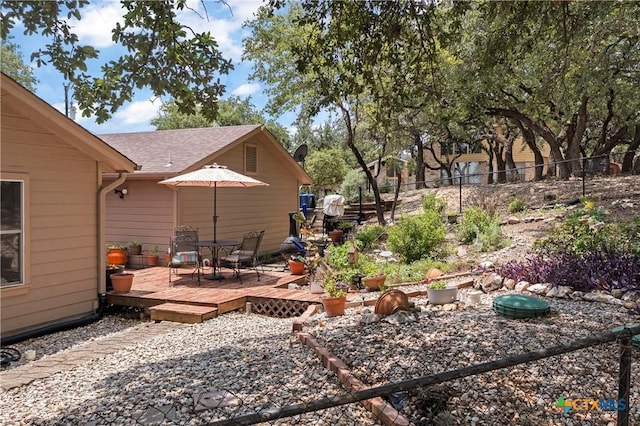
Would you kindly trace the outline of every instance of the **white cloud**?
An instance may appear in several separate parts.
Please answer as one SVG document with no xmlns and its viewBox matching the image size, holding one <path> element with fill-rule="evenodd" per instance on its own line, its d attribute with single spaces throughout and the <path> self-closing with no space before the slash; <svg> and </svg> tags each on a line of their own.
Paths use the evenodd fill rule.
<svg viewBox="0 0 640 426">
<path fill-rule="evenodd" d="M 246 83 L 241 85 L 232 91 L 231 94 L 237 96 L 248 96 L 253 94 L 259 91 L 260 89 L 260 85 L 256 83 L 250 84 L 252 83 Z"/>
<path fill-rule="evenodd" d="M 91 4 L 81 10 L 82 19 L 78 21 L 74 19 L 70 21 L 71 28 L 78 36 L 81 43 L 85 43 L 99 49 L 114 45 L 113 44 L 111 31 L 117 22 L 123 23 L 123 17 L 124 11 L 119 2 L 108 1 Z"/>
<path fill-rule="evenodd" d="M 141 101 L 132 102 L 116 112 L 113 117 L 116 120 L 120 120 L 127 125 L 134 125 L 143 123 L 147 123 L 158 116 L 158 113 L 162 103 L 159 98 L 149 99 Z"/>
</svg>

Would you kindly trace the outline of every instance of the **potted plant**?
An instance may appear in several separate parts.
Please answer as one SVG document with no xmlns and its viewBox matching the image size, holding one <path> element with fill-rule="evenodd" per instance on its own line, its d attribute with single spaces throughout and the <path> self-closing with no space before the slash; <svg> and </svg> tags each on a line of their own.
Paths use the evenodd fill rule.
<svg viewBox="0 0 640 426">
<path fill-rule="evenodd" d="M 123 272 L 124 269 L 124 265 L 110 264 L 108 264 L 106 270 L 106 290 L 108 291 L 113 290 L 113 284 L 112 286 L 111 276 L 114 274 L 118 273 Z"/>
<path fill-rule="evenodd" d="M 134 275 L 131 273 L 123 272 L 119 272 L 113 274 L 110 276 L 114 293 L 128 293 L 131 289 L 133 281 Z"/>
<path fill-rule="evenodd" d="M 384 284 L 386 280 L 386 275 L 381 267 L 372 260 L 363 256 L 358 264 L 359 273 L 362 275 L 362 282 L 369 291 L 378 291 Z"/>
<path fill-rule="evenodd" d="M 288 262 L 289 262 L 289 268 L 292 275 L 303 275 L 305 270 L 306 262 L 302 256 L 298 255 L 292 255 Z"/>
<path fill-rule="evenodd" d="M 343 221 L 342 221 L 338 224 L 338 228 L 342 230 L 344 234 L 349 234 L 353 226 L 351 222 L 346 220 Z"/>
<path fill-rule="evenodd" d="M 142 246 L 140 242 L 133 240 L 129 242 L 128 250 L 128 254 L 131 256 L 136 255 L 141 255 L 142 251 Z"/>
<path fill-rule="evenodd" d="M 323 284 L 324 294 L 321 298 L 325 312 L 327 316 L 337 316 L 344 315 L 346 304 L 346 293 L 342 284 L 338 282 L 334 276 L 330 275 L 324 279 Z"/>
<path fill-rule="evenodd" d="M 333 230 L 328 232 L 329 237 L 333 243 L 341 243 L 343 242 L 344 232 L 342 229 L 337 228 Z"/>
<path fill-rule="evenodd" d="M 446 304 L 455 302 L 457 295 L 457 286 L 449 286 L 443 281 L 436 281 L 427 285 L 427 292 L 429 303 L 438 305 L 441 304 Z"/>
<path fill-rule="evenodd" d="M 107 246 L 107 264 L 114 265 L 125 265 L 127 262 L 127 253 L 124 246 L 118 243 L 108 243 Z"/>
<path fill-rule="evenodd" d="M 155 245 L 149 250 L 149 253 L 146 258 L 147 264 L 149 266 L 157 266 L 158 262 L 159 255 L 158 254 L 158 247 L 159 246 Z"/>
</svg>

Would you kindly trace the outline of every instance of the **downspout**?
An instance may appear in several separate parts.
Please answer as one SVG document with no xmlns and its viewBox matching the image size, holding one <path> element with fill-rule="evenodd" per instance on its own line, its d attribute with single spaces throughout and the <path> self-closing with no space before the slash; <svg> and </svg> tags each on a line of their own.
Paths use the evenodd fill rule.
<svg viewBox="0 0 640 426">
<path fill-rule="evenodd" d="M 98 237 L 97 252 L 98 260 L 97 264 L 99 269 L 98 274 L 99 278 L 97 292 L 100 296 L 106 294 L 106 257 L 104 254 L 104 248 L 106 245 L 105 229 L 106 231 L 106 194 L 124 183 L 126 179 L 126 173 L 121 172 L 115 181 L 101 187 L 98 193 L 98 198 L 97 202 L 98 206 L 97 215 L 97 224 L 98 228 L 97 233 Z"/>
</svg>

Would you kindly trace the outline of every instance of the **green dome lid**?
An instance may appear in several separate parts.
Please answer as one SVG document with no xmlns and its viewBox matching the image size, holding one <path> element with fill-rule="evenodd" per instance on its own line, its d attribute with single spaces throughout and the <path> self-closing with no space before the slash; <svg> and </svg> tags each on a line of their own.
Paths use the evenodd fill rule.
<svg viewBox="0 0 640 426">
<path fill-rule="evenodd" d="M 493 311 L 509 319 L 516 319 L 542 317 L 547 315 L 550 311 L 549 305 L 545 300 L 530 296 L 518 294 L 510 294 L 496 297 L 493 302 Z"/>
<path fill-rule="evenodd" d="M 634 349 L 639 350 L 640 350 L 640 334 L 632 337 L 631 341 L 631 345 Z M 629 323 L 631 324 L 627 324 L 619 326 L 618 326 L 612 329 L 613 332 L 615 332 L 623 330 L 623 328 L 628 327 L 635 327 L 639 325 L 640 325 L 639 323 Z"/>
</svg>

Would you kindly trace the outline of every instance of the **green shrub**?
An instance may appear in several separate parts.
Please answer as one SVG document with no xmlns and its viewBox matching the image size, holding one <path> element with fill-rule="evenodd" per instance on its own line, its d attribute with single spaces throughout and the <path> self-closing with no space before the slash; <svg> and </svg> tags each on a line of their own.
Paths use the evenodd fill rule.
<svg viewBox="0 0 640 426">
<path fill-rule="evenodd" d="M 640 217 L 636 217 L 631 221 L 624 221 L 616 223 L 608 223 L 605 212 L 599 209 L 579 209 L 569 213 L 563 223 L 553 229 L 549 236 L 535 243 L 534 248 L 543 255 L 558 254 L 565 254 L 575 257 L 579 257 L 585 253 L 600 250 L 630 253 L 640 253 Z"/>
<path fill-rule="evenodd" d="M 360 241 L 364 250 L 372 248 L 375 242 L 379 240 L 386 232 L 386 228 L 382 225 L 375 224 L 375 225 L 369 224 L 371 225 L 365 225 L 358 230 L 355 235 L 355 240 Z"/>
<path fill-rule="evenodd" d="M 508 212 L 511 213 L 516 213 L 524 211 L 526 208 L 526 204 L 523 200 L 516 198 L 509 203 L 508 208 Z"/>
<path fill-rule="evenodd" d="M 359 201 L 359 187 L 366 188 L 366 177 L 361 171 L 357 169 L 353 169 L 346 174 L 342 183 L 341 188 L 341 195 L 343 195 L 347 203 L 355 203 Z"/>
<path fill-rule="evenodd" d="M 481 252 L 485 252 L 497 250 L 507 246 L 509 240 L 503 237 L 502 230 L 498 222 L 493 220 L 478 236 L 473 244 L 477 244 L 477 249 Z"/>
<path fill-rule="evenodd" d="M 429 193 L 423 197 L 422 202 L 423 209 L 425 212 L 430 211 L 434 211 L 440 215 L 443 215 L 447 205 L 445 200 L 436 196 L 434 193 Z"/>
<path fill-rule="evenodd" d="M 397 224 L 390 227 L 388 231 L 388 245 L 391 250 L 399 254 L 404 262 L 412 262 L 416 260 L 429 257 L 433 257 L 439 245 L 444 242 L 446 233 L 446 228 L 440 215 L 433 211 L 428 211 L 422 214 L 411 216 L 406 216 L 400 219 Z"/>
<path fill-rule="evenodd" d="M 469 207 L 463 211 L 462 221 L 456 228 L 457 235 L 460 241 L 466 244 L 469 244 L 476 240 L 480 234 L 484 232 L 496 220 L 488 212 L 478 207 Z"/>
</svg>

